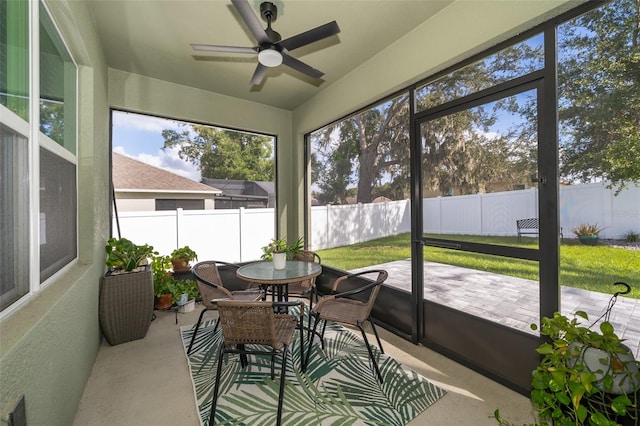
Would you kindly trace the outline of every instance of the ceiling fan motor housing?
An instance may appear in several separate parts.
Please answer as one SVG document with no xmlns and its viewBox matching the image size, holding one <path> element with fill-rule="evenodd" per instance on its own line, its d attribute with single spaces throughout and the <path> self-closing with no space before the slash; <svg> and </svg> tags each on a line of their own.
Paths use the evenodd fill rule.
<svg viewBox="0 0 640 426">
<path fill-rule="evenodd" d="M 260 6 L 260 10 L 262 18 L 268 23 L 276 21 L 277 17 L 277 7 L 274 3 L 268 2 L 263 2 Z"/>
</svg>

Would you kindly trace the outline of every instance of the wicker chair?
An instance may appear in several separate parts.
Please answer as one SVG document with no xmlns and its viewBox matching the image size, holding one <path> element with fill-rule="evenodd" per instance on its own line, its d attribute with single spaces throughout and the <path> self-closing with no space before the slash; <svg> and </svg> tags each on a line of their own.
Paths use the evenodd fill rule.
<svg viewBox="0 0 640 426">
<path fill-rule="evenodd" d="M 304 363 L 304 343 L 302 323 L 295 315 L 274 313 L 274 310 L 284 306 L 289 307 L 296 305 L 300 307 L 300 317 L 304 316 L 304 305 L 303 301 L 293 302 L 271 302 L 267 301 L 251 302 L 246 302 L 231 300 L 219 300 L 218 305 L 219 315 L 223 338 L 218 355 L 218 362 L 209 425 L 214 424 L 223 360 L 226 353 L 236 353 L 240 355 L 241 367 L 248 366 L 247 355 L 254 354 L 265 354 L 271 356 L 271 379 L 275 379 L 274 362 L 275 356 L 280 354 L 282 358 L 282 369 L 281 367 L 277 419 L 277 425 L 281 425 L 287 359 L 292 338 L 297 327 L 300 332 L 300 358 L 303 371 L 305 370 Z M 245 345 L 252 345 L 250 349 Z"/>
<path fill-rule="evenodd" d="M 382 283 L 387 279 L 388 273 L 384 270 L 368 270 L 339 277 L 334 281 L 331 294 L 320 298 L 315 308 L 311 310 L 310 316 L 314 318 L 313 326 L 309 336 L 311 340 L 316 333 L 317 327 L 321 321 L 325 321 L 320 335 L 322 345 L 327 321 L 332 321 L 357 327 L 361 332 L 369 353 L 370 358 L 380 383 L 382 383 L 383 379 L 363 326 L 366 321 L 370 322 L 381 352 L 384 353 L 381 342 L 374 324 L 371 318 L 371 312 Z M 365 275 L 377 275 L 374 281 L 362 279 Z M 308 348 L 306 364 L 307 365 L 312 348 Z M 338 286 L 349 289 L 338 292 Z M 355 295 L 361 295 L 355 298 L 351 298 Z"/>
<path fill-rule="evenodd" d="M 201 296 L 204 307 L 199 317 L 187 351 L 188 356 L 191 352 L 192 348 L 204 314 L 209 310 L 217 310 L 217 302 L 221 299 L 228 299 L 246 301 L 256 301 L 262 299 L 264 295 L 262 291 L 254 289 L 231 291 L 224 287 L 218 267 L 220 265 L 225 267 L 238 269 L 238 266 L 230 263 L 212 260 L 200 262 L 193 266 L 191 271 L 196 280 Z M 219 319 L 215 324 L 214 332 L 218 329 Z"/>
<path fill-rule="evenodd" d="M 317 302 L 317 293 L 315 283 L 315 277 L 290 284 L 288 286 L 288 295 L 290 295 L 308 298 L 310 302 L 310 309 L 313 308 L 314 298 Z M 293 256 L 293 260 L 297 260 L 309 262 L 314 262 L 321 263 L 321 259 L 319 255 L 313 251 L 303 250 Z"/>
</svg>

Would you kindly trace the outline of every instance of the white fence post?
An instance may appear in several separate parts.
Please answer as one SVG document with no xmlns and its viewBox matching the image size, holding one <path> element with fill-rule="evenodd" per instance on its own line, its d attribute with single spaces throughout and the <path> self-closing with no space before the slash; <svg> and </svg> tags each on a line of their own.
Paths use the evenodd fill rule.
<svg viewBox="0 0 640 426">
<path fill-rule="evenodd" d="M 186 245 L 188 245 L 188 243 L 184 243 L 181 239 L 181 228 L 182 222 L 184 219 L 183 213 L 183 209 L 181 208 L 177 208 L 176 211 L 176 249 L 182 247 Z"/>
</svg>

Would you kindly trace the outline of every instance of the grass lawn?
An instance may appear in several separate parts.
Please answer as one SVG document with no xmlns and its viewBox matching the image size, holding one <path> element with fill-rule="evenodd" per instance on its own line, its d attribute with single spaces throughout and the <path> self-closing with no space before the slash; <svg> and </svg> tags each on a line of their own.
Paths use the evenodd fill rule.
<svg viewBox="0 0 640 426">
<path fill-rule="evenodd" d="M 630 250 L 603 245 L 595 246 L 586 246 L 573 239 L 565 239 L 560 246 L 560 285 L 612 294 L 622 288 L 612 284 L 618 281 L 627 282 L 632 288 L 632 292 L 624 297 L 640 298 L 640 250 Z M 410 258 L 410 234 L 407 233 L 343 247 L 318 251 L 323 263 L 340 269 L 347 270 Z M 538 266 L 537 262 L 430 247 L 424 247 L 424 260 L 534 280 L 538 281 Z M 467 236 L 439 235 L 438 238 L 464 239 L 464 241 L 515 246 L 531 248 L 537 248 L 537 238 L 523 238 L 520 245 L 515 237 Z"/>
</svg>

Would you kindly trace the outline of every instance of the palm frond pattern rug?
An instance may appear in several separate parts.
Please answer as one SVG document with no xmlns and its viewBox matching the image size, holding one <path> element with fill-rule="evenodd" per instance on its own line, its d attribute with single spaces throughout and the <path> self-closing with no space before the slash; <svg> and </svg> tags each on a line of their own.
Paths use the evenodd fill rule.
<svg viewBox="0 0 640 426">
<path fill-rule="evenodd" d="M 282 420 L 283 425 L 378 425 L 403 426 L 444 395 L 444 391 L 387 355 L 381 354 L 376 346 L 372 345 L 384 379 L 383 385 L 378 382 L 371 364 L 366 346 L 360 337 L 338 324 L 327 323 L 324 350 L 316 337 L 306 374 L 300 371 L 299 337 L 297 332 L 290 351 L 287 368 Z M 249 355 L 249 367 L 242 369 L 238 355 L 230 355 L 224 360 L 216 416 L 216 425 L 276 425 L 280 357 L 276 357 L 276 380 L 270 378 L 270 357 Z M 219 346 L 223 340 L 220 328 L 214 333 L 215 320 L 202 323 L 188 360 L 195 391 L 196 402 L 202 424 L 208 423 L 215 380 Z M 181 334 L 186 353 L 193 331 L 193 326 L 181 327 Z"/>
</svg>

